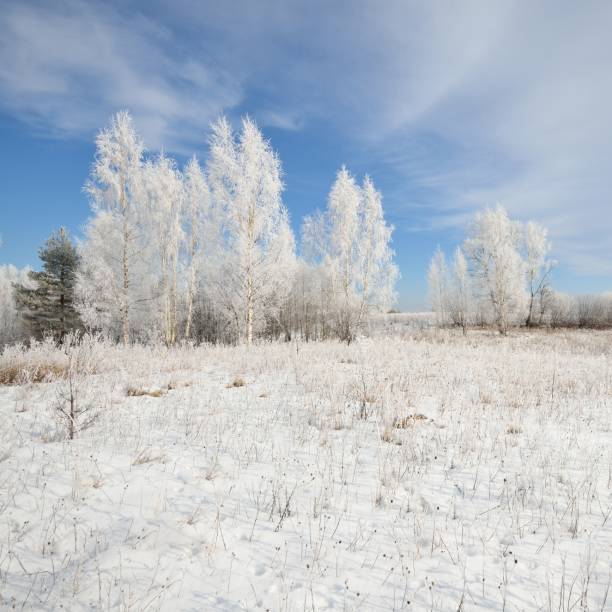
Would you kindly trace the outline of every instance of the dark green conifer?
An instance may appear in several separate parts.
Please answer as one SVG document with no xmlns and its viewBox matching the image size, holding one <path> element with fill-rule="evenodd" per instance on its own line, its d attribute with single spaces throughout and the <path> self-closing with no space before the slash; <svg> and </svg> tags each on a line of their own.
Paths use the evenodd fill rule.
<svg viewBox="0 0 612 612">
<path fill-rule="evenodd" d="M 52 334 L 60 343 L 69 331 L 81 328 L 81 323 L 74 304 L 74 293 L 79 262 L 79 255 L 66 230 L 62 228 L 57 232 L 53 233 L 39 251 L 39 257 L 43 263 L 43 271 L 32 271 L 28 274 L 34 285 L 34 289 L 15 284 L 17 306 L 21 310 L 30 336 L 40 338 L 46 334 Z"/>
</svg>

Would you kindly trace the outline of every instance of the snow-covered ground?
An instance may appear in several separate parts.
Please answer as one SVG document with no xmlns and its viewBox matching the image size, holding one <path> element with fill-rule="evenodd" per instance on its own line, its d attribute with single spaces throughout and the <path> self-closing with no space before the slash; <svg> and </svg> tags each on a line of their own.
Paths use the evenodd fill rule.
<svg viewBox="0 0 612 612">
<path fill-rule="evenodd" d="M 35 366 L 46 364 L 57 374 L 65 367 L 66 355 L 43 346 L 26 356 L 13 351 L 0 358 L 0 369 L 28 367 L 19 384 L 0 387 L 0 608 L 55 610 L 453 610 L 612 610 L 612 335 L 604 332 L 517 333 L 507 338 L 475 331 L 467 335 L 424 329 L 342 345 L 334 342 L 275 344 L 226 348 L 126 349 L 91 341 L 78 356 L 78 375 L 35 384 Z M 58 407 L 67 407 L 71 381 L 77 408 L 90 408 L 79 423 L 98 417 L 70 442 L 58 417 Z"/>
</svg>

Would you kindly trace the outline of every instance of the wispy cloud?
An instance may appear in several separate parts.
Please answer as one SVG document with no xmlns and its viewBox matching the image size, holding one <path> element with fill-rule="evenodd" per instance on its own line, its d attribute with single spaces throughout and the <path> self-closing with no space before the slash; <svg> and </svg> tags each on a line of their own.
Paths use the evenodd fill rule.
<svg viewBox="0 0 612 612">
<path fill-rule="evenodd" d="M 488 13 L 482 11 L 483 3 L 431 3 L 428 19 L 411 20 L 413 7 L 407 8 L 404 20 L 396 15 L 388 26 L 391 34 L 403 28 L 406 38 L 419 41 L 407 53 L 406 46 L 391 35 L 380 35 L 382 46 L 393 76 L 387 89 L 372 88 L 380 119 L 366 117 L 369 130 L 366 134 L 381 157 L 397 169 L 397 183 L 406 180 L 406 209 L 431 227 L 440 229 L 455 223 L 463 224 L 474 209 L 500 201 L 520 218 L 536 218 L 550 227 L 557 257 L 579 273 L 612 276 L 612 176 L 609 170 L 612 152 L 612 71 L 608 68 L 612 50 L 612 6 L 608 3 L 518 3 L 488 3 Z M 366 71 L 376 72 L 372 65 L 362 73 L 364 81 L 372 83 Z M 400 202 L 402 189 L 399 185 L 393 201 Z M 405 62 L 405 73 L 402 77 L 400 63 Z M 420 31 L 413 39 L 412 26 Z"/>
<path fill-rule="evenodd" d="M 8 3 L 0 14 L 0 57 L 0 101 L 5 108 L 39 130 L 59 136 L 88 135 L 106 121 L 107 117 L 118 109 L 129 108 L 134 114 L 150 146 L 181 147 L 187 141 L 202 137 L 207 122 L 223 109 L 236 105 L 242 98 L 241 87 L 232 76 L 181 49 L 172 31 L 140 14 L 126 15 L 103 3 L 59 2 L 46 4 Z"/>
</svg>

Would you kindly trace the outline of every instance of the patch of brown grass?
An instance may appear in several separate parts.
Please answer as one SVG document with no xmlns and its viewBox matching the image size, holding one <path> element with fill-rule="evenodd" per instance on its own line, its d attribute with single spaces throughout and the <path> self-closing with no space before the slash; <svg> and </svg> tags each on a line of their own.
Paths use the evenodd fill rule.
<svg viewBox="0 0 612 612">
<path fill-rule="evenodd" d="M 422 414 L 418 413 L 408 415 L 402 418 L 396 417 L 394 420 L 394 428 L 399 429 L 406 429 L 415 425 L 417 422 L 426 421 L 427 417 Z"/>
<path fill-rule="evenodd" d="M 15 384 L 23 370 L 17 366 L 6 366 L 0 370 L 0 384 L 4 385 Z"/>
<path fill-rule="evenodd" d="M 10 364 L 0 368 L 0 385 L 19 385 L 28 382 L 38 383 L 45 382 L 58 378 L 65 378 L 67 371 L 67 367 L 59 364 L 47 364 L 39 365 L 34 368 L 30 368 L 15 364 Z"/>
<path fill-rule="evenodd" d="M 236 388 L 245 386 L 246 384 L 243 378 L 239 377 L 236 377 L 232 382 L 226 385 L 226 388 Z"/>
<path fill-rule="evenodd" d="M 163 396 L 163 391 L 159 389 L 147 389 L 136 387 L 128 387 L 127 392 L 127 396 L 132 397 L 140 397 L 142 396 L 155 397 L 157 398 Z"/>
<path fill-rule="evenodd" d="M 522 433 L 522 429 L 519 427 L 515 425 L 511 425 L 507 427 L 506 432 L 507 434 L 512 435 L 517 435 Z"/>
</svg>

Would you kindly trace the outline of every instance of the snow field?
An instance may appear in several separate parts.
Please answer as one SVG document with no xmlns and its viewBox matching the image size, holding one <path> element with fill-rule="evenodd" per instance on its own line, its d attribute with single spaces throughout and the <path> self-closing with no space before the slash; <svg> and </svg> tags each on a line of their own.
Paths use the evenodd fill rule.
<svg viewBox="0 0 612 612">
<path fill-rule="evenodd" d="M 0 387 L 0 608 L 48 610 L 603 610 L 612 609 L 612 415 L 611 333 L 515 333 L 506 338 L 475 331 L 463 336 L 435 329 L 362 340 L 348 346 L 334 342 L 267 344 L 245 347 L 122 348 L 91 339 L 84 345 L 81 371 L 73 380 L 78 403 L 98 418 L 69 442 L 55 408 L 65 400 L 68 381 L 57 377 L 66 356 L 46 345 L 27 352 L 5 351 L 0 364 L 27 366 L 19 384 Z M 44 362 L 53 362 L 51 380 L 34 384 L 32 372 Z"/>
</svg>

